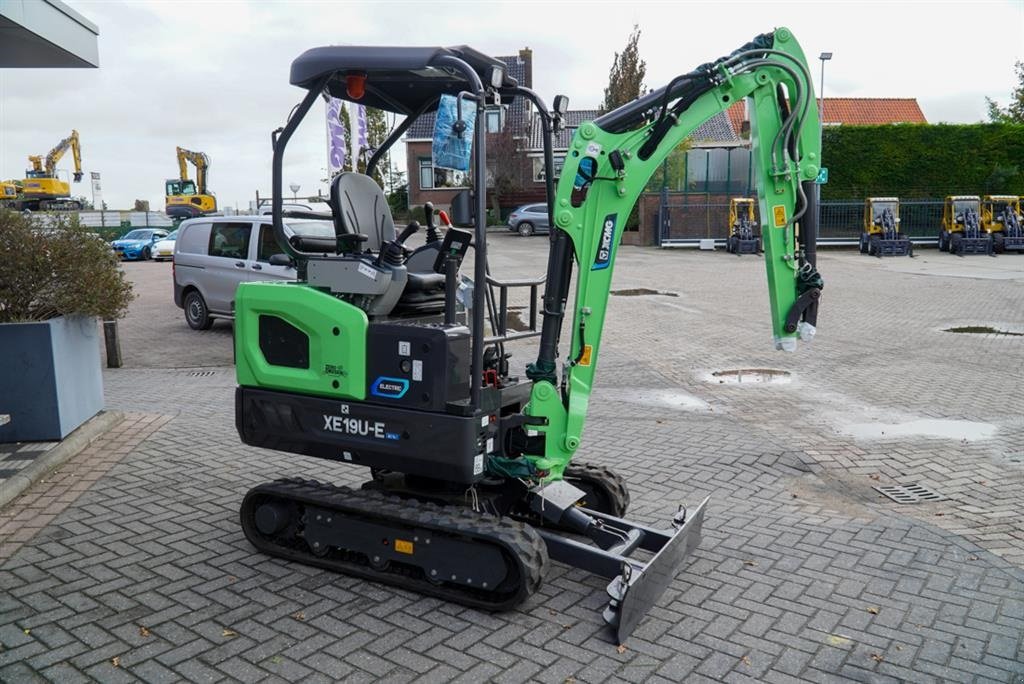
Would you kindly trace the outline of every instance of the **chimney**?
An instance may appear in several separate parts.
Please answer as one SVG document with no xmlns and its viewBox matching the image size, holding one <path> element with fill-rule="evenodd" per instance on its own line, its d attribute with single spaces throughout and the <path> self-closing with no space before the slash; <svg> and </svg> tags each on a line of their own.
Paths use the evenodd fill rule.
<svg viewBox="0 0 1024 684">
<path fill-rule="evenodd" d="M 533 88 L 532 79 L 532 50 L 527 47 L 519 50 L 519 58 L 523 65 L 523 74 L 524 74 L 522 86 L 529 88 Z"/>
</svg>

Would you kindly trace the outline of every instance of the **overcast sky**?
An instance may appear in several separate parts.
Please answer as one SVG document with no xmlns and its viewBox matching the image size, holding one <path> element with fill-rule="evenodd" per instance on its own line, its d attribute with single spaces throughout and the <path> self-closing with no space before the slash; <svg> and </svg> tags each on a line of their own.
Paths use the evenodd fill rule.
<svg viewBox="0 0 1024 684">
<path fill-rule="evenodd" d="M 818 88 L 821 50 L 835 53 L 825 72 L 826 97 L 916 97 L 930 122 L 976 122 L 985 119 L 985 95 L 1006 103 L 1015 84 L 1013 62 L 1024 59 L 1024 0 L 981 2 L 664 2 L 467 2 L 463 3 L 151 1 L 143 2 L 64 0 L 99 26 L 100 69 L 0 70 L 0 178 L 22 177 L 28 154 L 43 154 L 74 127 L 81 133 L 84 170 L 102 172 L 104 197 L 110 208 L 128 208 L 135 199 L 148 199 L 155 210 L 163 209 L 163 180 L 176 176 L 175 145 L 207 152 L 211 158 L 210 184 L 222 205 L 246 207 L 257 190 L 266 195 L 270 186 L 270 131 L 279 126 L 304 92 L 287 84 L 290 61 L 307 48 L 326 44 L 469 45 L 493 55 L 515 54 L 523 46 L 534 50 L 534 87 L 549 103 L 557 93 L 568 94 L 573 109 L 595 108 L 602 98 L 614 52 L 622 49 L 634 22 L 641 27 L 640 53 L 647 63 L 647 86 L 656 87 L 694 66 L 726 54 L 754 36 L 780 25 L 791 28 L 807 53 Z M 301 184 L 300 194 L 317 192 L 326 164 L 323 112 L 319 104 L 295 137 L 286 160 L 285 181 Z M 73 193 L 90 195 L 87 181 Z M 59 166 L 70 170 L 70 155 Z"/>
</svg>

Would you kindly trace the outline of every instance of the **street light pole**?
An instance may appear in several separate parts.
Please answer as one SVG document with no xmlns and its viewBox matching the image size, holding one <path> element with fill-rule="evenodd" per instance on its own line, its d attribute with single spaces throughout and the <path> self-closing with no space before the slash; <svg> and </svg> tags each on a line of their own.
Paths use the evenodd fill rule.
<svg viewBox="0 0 1024 684">
<path fill-rule="evenodd" d="M 297 202 L 297 193 L 301 186 L 296 183 L 291 183 L 289 186 L 293 193 L 293 200 Z"/>
<path fill-rule="evenodd" d="M 824 118 L 824 78 L 825 62 L 832 59 L 833 53 L 831 52 L 822 52 L 819 57 L 821 61 L 821 72 L 819 94 L 819 144 L 823 128 Z"/>
</svg>

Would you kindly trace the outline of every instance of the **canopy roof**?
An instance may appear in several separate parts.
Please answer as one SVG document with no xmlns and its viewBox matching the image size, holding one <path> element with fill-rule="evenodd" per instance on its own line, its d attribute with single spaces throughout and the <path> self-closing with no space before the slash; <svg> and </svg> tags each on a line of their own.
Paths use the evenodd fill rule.
<svg viewBox="0 0 1024 684">
<path fill-rule="evenodd" d="M 455 95 L 471 87 L 465 75 L 442 63 L 445 56 L 460 58 L 478 74 L 485 87 L 490 84 L 492 68 L 499 68 L 503 74 L 502 89 L 517 87 L 517 81 L 509 76 L 504 62 L 465 46 L 444 48 L 438 47 L 327 46 L 309 49 L 292 62 L 290 84 L 310 89 L 323 77 L 330 76 L 326 89 L 334 97 L 405 115 L 414 113 L 425 107 L 424 111 L 435 110 L 438 97 L 445 93 Z M 346 75 L 366 74 L 365 95 L 357 100 L 347 94 Z"/>
</svg>

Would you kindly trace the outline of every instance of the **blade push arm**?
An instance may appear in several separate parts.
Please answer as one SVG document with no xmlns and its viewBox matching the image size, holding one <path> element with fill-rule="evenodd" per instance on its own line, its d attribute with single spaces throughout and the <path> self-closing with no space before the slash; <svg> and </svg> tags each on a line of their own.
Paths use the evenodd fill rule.
<svg viewBox="0 0 1024 684">
<path fill-rule="evenodd" d="M 754 40 L 729 56 L 676 78 L 667 86 L 578 127 L 566 157 L 552 213 L 553 229 L 540 357 L 526 371 L 534 383 L 526 414 L 545 419 L 533 428 L 543 434 L 543 454 L 527 455 L 537 470 L 558 478 L 579 446 L 598 359 L 614 263 L 624 224 L 640 194 L 669 153 L 706 121 L 746 97 L 753 145 L 751 163 L 757 187 L 773 334 L 777 349 L 794 350 L 797 338 L 813 336 L 821 280 L 814 267 L 817 208 L 813 185 L 821 165 L 818 120 L 811 80 L 801 48 L 788 29 L 778 29 Z M 573 258 L 578 265 L 576 299 L 569 359 L 564 367 L 561 385 L 556 385 L 554 351 L 568 293 L 568 273 L 550 271 L 571 268 Z"/>
</svg>

